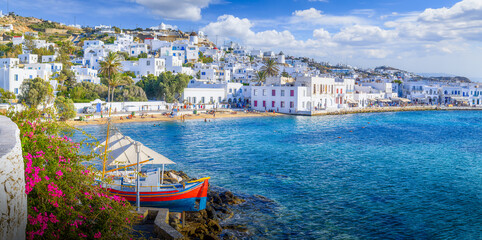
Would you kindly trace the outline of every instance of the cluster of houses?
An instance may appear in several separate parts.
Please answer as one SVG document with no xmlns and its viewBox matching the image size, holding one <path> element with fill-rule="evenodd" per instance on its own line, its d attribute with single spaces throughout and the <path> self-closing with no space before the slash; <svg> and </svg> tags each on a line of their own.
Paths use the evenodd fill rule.
<svg viewBox="0 0 482 240">
<path fill-rule="evenodd" d="M 450 83 L 419 81 L 412 80 L 412 75 L 384 69 L 376 69 L 370 71 L 384 73 L 383 77 L 362 77 L 350 67 L 335 67 L 328 73 L 323 73 L 303 58 L 286 57 L 282 52 L 276 53 L 272 51 L 250 50 L 236 43 L 229 43 L 219 48 L 212 44 L 206 44 L 208 37 L 201 32 L 192 32 L 185 39 L 161 40 L 170 37 L 158 30 L 162 36 L 150 33 L 143 36 L 125 33 L 117 33 L 109 26 L 97 26 L 95 30 L 115 38 L 115 42 L 108 44 L 99 40 L 87 40 L 83 42 L 83 57 L 71 57 L 73 65 L 70 70 L 74 72 L 77 82 L 89 82 L 100 84 L 98 73 L 101 62 L 112 52 L 121 52 L 130 57 L 121 62 L 123 71 L 133 72 L 135 83 L 147 75 L 159 76 L 162 72 L 182 73 L 193 76 L 179 101 L 187 105 L 204 105 L 239 107 L 245 107 L 260 111 L 273 111 L 291 114 L 311 114 L 318 111 L 393 105 L 417 104 L 482 106 L 482 84 L 474 83 Z M 48 80 L 56 87 L 55 75 L 62 71 L 62 64 L 56 62 L 58 55 L 44 56 L 40 59 L 34 54 L 24 47 L 24 53 L 15 58 L 0 58 L 0 87 L 20 95 L 20 86 L 23 80 L 38 77 Z M 274 60 L 279 71 L 276 76 L 270 76 L 263 82 L 258 81 L 257 74 L 265 65 L 267 59 Z M 31 43 L 37 48 L 47 48 L 56 49 L 54 44 L 38 39 L 34 33 L 28 33 L 33 39 Z M 14 45 L 25 44 L 25 36 L 17 36 L 12 39 Z"/>
</svg>

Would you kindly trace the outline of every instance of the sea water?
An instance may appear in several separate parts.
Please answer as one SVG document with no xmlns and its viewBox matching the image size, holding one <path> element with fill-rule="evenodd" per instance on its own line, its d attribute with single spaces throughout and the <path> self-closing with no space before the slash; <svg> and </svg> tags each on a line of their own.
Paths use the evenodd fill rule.
<svg viewBox="0 0 482 240">
<path fill-rule="evenodd" d="M 482 111 L 428 111 L 422 112 L 381 113 L 310 117 L 299 116 L 216 119 L 209 122 L 205 121 L 132 123 L 116 125 L 123 133 L 155 150 L 177 163 L 169 169 L 183 170 L 190 176 L 201 177 L 210 176 L 212 185 L 230 190 L 247 198 L 248 202 L 239 206 L 239 211 L 231 221 L 247 225 L 254 238 L 281 239 L 482 239 Z M 84 126 L 84 130 L 102 140 L 105 138 L 105 126 Z M 260 195 L 267 198 L 254 197 Z"/>
</svg>

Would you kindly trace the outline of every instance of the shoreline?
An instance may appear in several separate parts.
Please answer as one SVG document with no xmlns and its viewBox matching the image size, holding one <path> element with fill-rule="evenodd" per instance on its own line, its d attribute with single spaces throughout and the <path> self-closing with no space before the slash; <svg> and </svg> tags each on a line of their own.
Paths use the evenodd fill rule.
<svg viewBox="0 0 482 240">
<path fill-rule="evenodd" d="M 212 114 L 203 113 L 193 114 L 190 110 L 189 113 L 183 113 L 184 119 L 185 121 L 190 120 L 202 120 L 204 119 L 209 120 L 214 119 L 235 118 L 256 117 L 279 116 L 285 116 L 286 114 L 266 112 L 225 112 L 216 112 L 215 116 Z M 126 119 L 127 114 L 112 116 L 111 115 L 112 123 L 122 123 L 145 122 L 165 122 L 182 121 L 181 116 L 177 116 L 173 117 L 167 116 L 160 113 L 147 113 L 148 117 L 141 118 L 140 116 L 136 116 L 132 119 Z M 97 118 L 85 121 L 71 121 L 73 120 L 66 121 L 67 124 L 74 127 L 90 125 L 101 125 L 107 123 L 107 117 L 100 118 L 100 116 L 96 116 Z M 123 120 L 119 120 L 122 116 Z"/>
<path fill-rule="evenodd" d="M 185 120 L 200 120 L 204 119 L 209 120 L 214 119 L 256 117 L 291 116 L 289 115 L 298 116 L 314 116 L 337 115 L 355 114 L 364 113 L 400 112 L 413 111 L 481 111 L 482 108 L 466 107 L 455 107 L 433 106 L 407 106 L 405 107 L 379 107 L 355 109 L 344 109 L 332 111 L 321 111 L 311 112 L 311 115 L 305 114 L 290 114 L 266 112 L 246 112 L 238 111 L 216 112 L 216 115 L 205 113 L 192 114 L 192 111 L 181 113 Z M 113 123 L 153 122 L 165 122 L 182 121 L 183 119 L 179 116 L 172 117 L 158 113 L 147 113 L 148 116 L 143 118 L 139 116 L 136 116 L 132 119 L 126 119 L 127 114 L 119 114 L 111 117 Z M 68 125 L 76 127 L 90 125 L 101 125 L 107 123 L 107 117 L 102 118 L 96 115 L 96 118 L 85 121 L 76 121 L 70 120 L 66 122 Z M 119 120 L 122 116 L 123 120 Z"/>
</svg>

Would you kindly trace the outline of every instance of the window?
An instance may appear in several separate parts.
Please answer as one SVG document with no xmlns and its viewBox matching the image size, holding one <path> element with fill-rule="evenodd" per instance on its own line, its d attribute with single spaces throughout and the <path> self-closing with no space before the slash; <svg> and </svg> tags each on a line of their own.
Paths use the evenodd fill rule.
<svg viewBox="0 0 482 240">
<path fill-rule="evenodd" d="M 201 97 L 201 103 L 205 103 L 205 98 L 203 97 Z"/>
<path fill-rule="evenodd" d="M 193 103 L 197 104 L 195 103 L 198 103 L 196 101 L 196 97 L 193 97 Z"/>
<path fill-rule="evenodd" d="M 272 92 L 272 96 L 276 96 L 276 90 L 273 89 Z"/>
<path fill-rule="evenodd" d="M 313 88 L 313 94 L 316 94 L 316 85 L 314 83 Z"/>
<path fill-rule="evenodd" d="M 280 106 L 282 108 L 286 107 L 285 106 L 285 102 L 283 101 L 281 101 Z"/>
<path fill-rule="evenodd" d="M 202 72 L 202 75 L 206 75 L 206 72 Z"/>
<path fill-rule="evenodd" d="M 266 96 L 266 89 L 263 89 L 263 94 L 261 95 Z"/>
<path fill-rule="evenodd" d="M 281 90 L 281 91 L 280 95 L 283 96 L 285 96 L 285 90 Z"/>
<path fill-rule="evenodd" d="M 290 96 L 292 96 L 293 98 L 294 94 L 294 90 L 290 90 Z"/>
<path fill-rule="evenodd" d="M 255 90 L 257 89 L 253 90 L 253 95 L 256 96 L 257 96 L 257 90 Z"/>
<path fill-rule="evenodd" d="M 343 94 L 343 89 L 340 89 L 340 93 Z"/>
<path fill-rule="evenodd" d="M 17 81 L 18 81 L 18 74 L 15 74 L 14 76 L 14 80 Z"/>
<path fill-rule="evenodd" d="M 150 66 L 150 61 L 147 61 L 146 64 L 148 66 Z"/>
<path fill-rule="evenodd" d="M 266 101 L 263 101 L 263 107 L 266 107 Z"/>
<path fill-rule="evenodd" d="M 272 101 L 272 107 L 275 107 L 275 101 Z"/>
<path fill-rule="evenodd" d="M 336 93 L 338 94 L 339 93 L 339 89 L 336 89 Z"/>
<path fill-rule="evenodd" d="M 15 94 L 18 94 L 18 88 L 15 88 L 14 91 Z"/>
<path fill-rule="evenodd" d="M 294 102 L 292 101 L 290 101 L 290 108 L 294 108 Z"/>
<path fill-rule="evenodd" d="M 229 94 L 230 93 L 234 92 L 231 90 L 234 90 L 230 88 L 229 90 Z"/>
<path fill-rule="evenodd" d="M 214 103 L 214 98 L 212 97 L 210 97 L 210 103 Z"/>
<path fill-rule="evenodd" d="M 218 101 L 219 103 L 222 102 L 222 98 L 220 97 L 218 97 Z"/>
<path fill-rule="evenodd" d="M 254 103 L 254 107 L 257 107 L 257 101 L 255 99 Z"/>
</svg>

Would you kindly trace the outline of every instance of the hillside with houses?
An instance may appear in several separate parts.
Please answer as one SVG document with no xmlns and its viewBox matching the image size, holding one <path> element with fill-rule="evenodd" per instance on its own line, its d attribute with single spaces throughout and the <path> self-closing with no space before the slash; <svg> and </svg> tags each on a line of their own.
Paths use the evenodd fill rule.
<svg viewBox="0 0 482 240">
<path fill-rule="evenodd" d="M 311 114 L 321 111 L 334 111 L 343 109 L 414 104 L 482 106 L 481 86 L 464 77 L 425 77 L 389 66 L 382 66 L 371 69 L 354 67 L 346 64 L 333 64 L 299 56 L 292 56 L 266 49 L 251 49 L 231 41 L 218 46 L 209 41 L 209 36 L 200 31 L 185 32 L 160 26 L 153 28 L 122 29 L 112 26 L 101 25 L 90 27 L 70 26 L 45 20 L 9 14 L 0 18 L 2 41 L 0 48 L 0 88 L 23 100 L 22 83 L 39 77 L 53 86 L 55 95 L 71 99 L 78 103 L 88 103 L 97 99 L 104 101 L 160 101 L 166 104 L 175 103 L 189 109 L 226 107 L 231 108 L 245 108 L 258 111 L 272 111 L 290 114 Z M 116 72 L 106 71 L 106 63 L 116 63 Z"/>
</svg>

